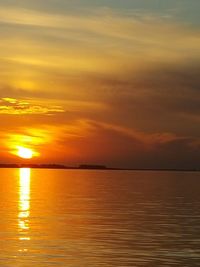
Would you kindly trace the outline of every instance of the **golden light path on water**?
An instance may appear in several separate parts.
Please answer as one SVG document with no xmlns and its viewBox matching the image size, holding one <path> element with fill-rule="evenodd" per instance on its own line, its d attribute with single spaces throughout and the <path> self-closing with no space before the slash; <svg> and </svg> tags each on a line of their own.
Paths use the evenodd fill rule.
<svg viewBox="0 0 200 267">
<path fill-rule="evenodd" d="M 30 189 L 31 173 L 31 169 L 29 168 L 20 168 L 19 171 L 19 192 L 18 211 L 18 222 L 19 236 L 19 240 L 23 240 L 25 241 L 30 240 L 29 232 L 30 226 L 29 227 L 30 207 Z M 21 251 L 26 251 L 26 249 L 25 248 L 18 250 Z"/>
</svg>

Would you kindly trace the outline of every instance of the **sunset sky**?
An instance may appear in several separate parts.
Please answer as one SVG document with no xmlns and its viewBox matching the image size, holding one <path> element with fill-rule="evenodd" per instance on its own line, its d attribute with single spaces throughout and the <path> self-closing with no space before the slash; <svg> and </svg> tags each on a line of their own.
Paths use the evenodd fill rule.
<svg viewBox="0 0 200 267">
<path fill-rule="evenodd" d="M 32 149 L 33 158 L 25 161 L 35 163 L 60 163 L 74 166 L 85 163 L 102 164 L 114 167 L 149 168 L 195 168 L 200 167 L 200 0 L 72 0 L 0 0 L 0 153 L 0 163 L 16 163 L 21 162 L 17 151 L 22 148 Z"/>
</svg>

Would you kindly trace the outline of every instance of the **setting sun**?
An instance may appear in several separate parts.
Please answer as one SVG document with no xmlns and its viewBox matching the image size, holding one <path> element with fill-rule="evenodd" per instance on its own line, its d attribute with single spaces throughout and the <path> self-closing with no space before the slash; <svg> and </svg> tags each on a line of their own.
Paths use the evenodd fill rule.
<svg viewBox="0 0 200 267">
<path fill-rule="evenodd" d="M 18 150 L 17 155 L 22 158 L 27 159 L 31 159 L 33 156 L 33 151 L 31 149 L 23 147 L 18 147 Z"/>
</svg>

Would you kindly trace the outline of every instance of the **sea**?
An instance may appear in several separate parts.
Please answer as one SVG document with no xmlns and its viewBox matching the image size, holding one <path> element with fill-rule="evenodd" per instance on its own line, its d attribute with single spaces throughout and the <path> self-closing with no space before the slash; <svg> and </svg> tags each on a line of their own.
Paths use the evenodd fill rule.
<svg viewBox="0 0 200 267">
<path fill-rule="evenodd" d="M 100 170 L 55 170 L 23 168 L 19 169 L 0 169 L 0 267 L 48 267 L 52 266 L 75 267 L 179 267 L 193 267 L 200 266 L 200 172 L 158 171 L 122 171 Z"/>
</svg>

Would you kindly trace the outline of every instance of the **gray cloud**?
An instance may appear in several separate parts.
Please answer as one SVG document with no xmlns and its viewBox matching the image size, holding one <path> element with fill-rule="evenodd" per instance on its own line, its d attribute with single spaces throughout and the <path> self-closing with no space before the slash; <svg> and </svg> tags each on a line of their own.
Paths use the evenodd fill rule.
<svg viewBox="0 0 200 267">
<path fill-rule="evenodd" d="M 109 103 L 113 112 L 111 116 L 115 121 L 128 126 L 152 132 L 165 132 L 167 131 L 176 133 L 180 135 L 199 136 L 200 132 L 200 128 L 198 123 L 200 119 L 200 107 L 199 103 L 200 97 L 200 92 L 199 88 L 200 82 L 200 64 L 195 62 L 188 64 L 185 61 L 185 64 L 179 65 L 160 65 L 156 68 L 145 71 L 141 71 L 137 77 L 133 77 L 130 73 L 125 77 L 118 77 L 115 79 L 100 79 L 99 83 L 103 94 L 102 98 Z"/>
</svg>

